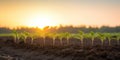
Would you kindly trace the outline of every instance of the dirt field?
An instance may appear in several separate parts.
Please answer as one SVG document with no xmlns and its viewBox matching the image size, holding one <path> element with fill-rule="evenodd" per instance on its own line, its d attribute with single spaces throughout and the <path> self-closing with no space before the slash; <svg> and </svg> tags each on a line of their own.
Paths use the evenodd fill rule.
<svg viewBox="0 0 120 60">
<path fill-rule="evenodd" d="M 44 47 L 26 45 L 21 43 L 22 44 L 16 44 L 12 43 L 12 40 L 8 39 L 7 41 L 5 40 L 0 40 L 0 60 L 120 60 L 120 46 L 109 46 L 111 47 L 106 46 L 102 47 L 100 46 L 88 47 L 90 46 L 86 47 L 82 47 L 82 49 L 80 46 L 74 45 L 66 47 L 65 46 L 63 47 L 64 46 L 60 47 L 61 46 L 57 47 L 52 47 L 48 46 Z"/>
</svg>

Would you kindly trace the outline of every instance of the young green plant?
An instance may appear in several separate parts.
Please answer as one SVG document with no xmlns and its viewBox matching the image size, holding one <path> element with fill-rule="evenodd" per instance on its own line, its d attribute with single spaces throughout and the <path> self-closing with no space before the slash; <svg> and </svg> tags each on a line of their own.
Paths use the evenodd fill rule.
<svg viewBox="0 0 120 60">
<path fill-rule="evenodd" d="M 14 43 L 18 43 L 19 37 L 20 39 L 19 33 L 15 30 L 13 30 L 14 38 Z"/>
<path fill-rule="evenodd" d="M 83 42 L 84 36 L 84 32 L 82 31 L 78 31 L 78 34 L 76 34 L 75 38 L 79 39 L 81 42 L 81 46 L 83 47 L 84 46 Z"/>
</svg>

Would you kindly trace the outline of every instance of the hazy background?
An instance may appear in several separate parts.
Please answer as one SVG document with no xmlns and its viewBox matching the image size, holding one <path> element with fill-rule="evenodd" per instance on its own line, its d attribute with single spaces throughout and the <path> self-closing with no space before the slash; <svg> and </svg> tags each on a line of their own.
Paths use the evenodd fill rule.
<svg viewBox="0 0 120 60">
<path fill-rule="evenodd" d="M 7 26 L 11 27 L 22 26 L 27 26 L 29 24 L 29 20 L 37 16 L 42 16 L 46 18 L 50 18 L 50 19 L 55 22 L 52 24 L 57 25 L 61 24 L 66 25 L 75 25 L 73 26 L 82 25 L 91 25 L 100 26 L 104 25 L 113 26 L 120 25 L 120 1 L 118 0 L 38 0 L 25 0 L 27 1 L 19 0 L 14 1 L 10 0 L 0 0 L 0 26 Z"/>
</svg>

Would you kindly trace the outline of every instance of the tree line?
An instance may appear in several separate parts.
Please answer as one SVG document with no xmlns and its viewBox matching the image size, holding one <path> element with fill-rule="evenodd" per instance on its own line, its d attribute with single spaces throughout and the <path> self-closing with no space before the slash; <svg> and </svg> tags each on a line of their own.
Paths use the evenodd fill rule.
<svg viewBox="0 0 120 60">
<path fill-rule="evenodd" d="M 58 26 L 51 27 L 47 26 L 45 27 L 42 29 L 41 29 L 37 27 L 19 27 L 11 29 L 7 27 L 0 27 L 0 33 L 12 33 L 14 29 L 15 30 L 18 32 L 24 32 L 25 31 L 30 33 L 43 32 L 43 31 L 50 32 L 54 32 L 58 33 L 65 32 L 74 33 L 78 33 L 79 30 L 84 31 L 82 32 L 89 33 L 91 31 L 95 32 L 99 32 L 104 33 L 104 32 L 113 33 L 120 32 L 120 26 L 112 27 L 107 26 L 103 26 L 99 28 L 98 27 L 94 27 L 88 26 L 90 27 L 82 26 L 77 27 L 71 26 L 62 26 L 56 27 Z"/>
</svg>

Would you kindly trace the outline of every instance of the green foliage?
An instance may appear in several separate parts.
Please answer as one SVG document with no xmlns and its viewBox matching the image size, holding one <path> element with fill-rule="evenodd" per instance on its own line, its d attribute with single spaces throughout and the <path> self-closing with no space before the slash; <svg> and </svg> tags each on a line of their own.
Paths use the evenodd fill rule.
<svg viewBox="0 0 120 60">
<path fill-rule="evenodd" d="M 111 42 L 112 36 L 110 33 L 104 33 L 106 38 L 106 40 L 107 38 L 109 42 L 109 46 L 111 46 Z"/>
<path fill-rule="evenodd" d="M 49 33 L 48 36 L 54 40 L 58 37 L 58 34 L 56 33 Z"/>
<path fill-rule="evenodd" d="M 94 45 L 94 41 L 96 37 L 97 38 L 101 40 L 102 44 L 101 44 L 102 46 L 105 40 L 109 40 L 109 45 L 111 45 L 111 41 L 112 39 L 117 40 L 118 45 L 119 45 L 120 35 L 120 33 L 106 33 L 94 32 L 92 31 L 88 33 L 84 33 L 83 31 L 79 30 L 78 33 L 75 34 L 67 32 L 57 33 L 56 32 L 52 33 L 48 32 L 50 33 L 44 31 L 42 32 L 41 32 L 37 33 L 39 32 L 35 33 L 29 33 L 25 31 L 23 32 L 19 32 L 15 30 L 14 29 L 12 34 L 0 34 L 0 36 L 14 36 L 15 40 L 14 38 L 14 41 L 16 44 L 18 40 L 22 40 L 21 41 L 23 40 L 25 44 L 26 43 L 26 39 L 27 37 L 31 37 L 32 39 L 31 40 L 31 44 L 33 44 L 33 41 L 35 38 L 42 37 L 44 41 L 44 45 L 45 45 L 45 41 L 46 37 L 49 37 L 53 39 L 53 47 L 55 44 L 56 37 L 57 38 L 61 39 L 60 40 L 61 46 L 63 43 L 63 39 L 64 37 L 67 41 L 68 46 L 70 44 L 69 40 L 71 39 L 69 38 L 75 38 L 80 40 L 81 42 L 81 46 L 83 46 L 84 37 L 85 38 L 90 38 L 91 41 L 92 39 L 92 45 Z"/>
<path fill-rule="evenodd" d="M 15 30 L 13 30 L 14 38 L 14 43 L 19 43 L 17 42 L 20 38 L 20 37 L 19 33 Z"/>
<path fill-rule="evenodd" d="M 62 40 L 65 36 L 65 34 L 64 33 L 60 33 L 59 32 L 58 37 L 60 40 L 61 45 L 63 45 L 63 41 Z"/>
<path fill-rule="evenodd" d="M 58 36 L 58 34 L 56 33 L 49 33 L 48 36 L 53 39 L 53 47 L 55 44 L 55 40 Z"/>
<path fill-rule="evenodd" d="M 20 34 L 21 41 L 22 39 L 25 44 L 26 42 L 26 40 L 29 35 L 29 33 L 24 31 L 24 32 Z"/>
<path fill-rule="evenodd" d="M 0 34 L 0 36 L 14 36 L 14 34 L 12 33 L 9 33 L 5 34 Z"/>
<path fill-rule="evenodd" d="M 84 32 L 79 30 L 78 33 L 78 34 L 82 36 L 83 34 L 84 36 Z"/>
<path fill-rule="evenodd" d="M 65 34 L 63 33 L 59 33 L 58 36 L 58 37 L 61 41 L 65 36 Z"/>
<path fill-rule="evenodd" d="M 101 39 L 102 45 L 103 46 L 104 41 L 106 38 L 105 34 L 103 33 L 99 33 L 99 38 Z"/>
<path fill-rule="evenodd" d="M 78 34 L 76 34 L 75 38 L 80 40 L 81 42 L 81 46 L 85 46 L 83 44 L 83 40 L 85 35 L 83 31 L 78 31 Z"/>
<path fill-rule="evenodd" d="M 91 37 L 92 43 L 92 47 L 94 44 L 94 40 L 96 37 L 97 36 L 96 33 L 95 34 L 92 30 L 89 34 L 90 39 Z"/>
<path fill-rule="evenodd" d="M 120 33 L 116 33 L 115 35 L 116 37 L 117 43 L 119 46 L 120 38 Z"/>
<path fill-rule="evenodd" d="M 65 35 L 65 37 L 67 40 L 67 45 L 69 45 L 70 44 L 69 39 L 73 37 L 73 35 L 71 33 L 67 32 L 63 34 Z"/>
<path fill-rule="evenodd" d="M 82 40 L 83 40 L 84 36 L 85 36 L 84 32 L 80 31 L 76 34 L 75 38 Z"/>
</svg>

